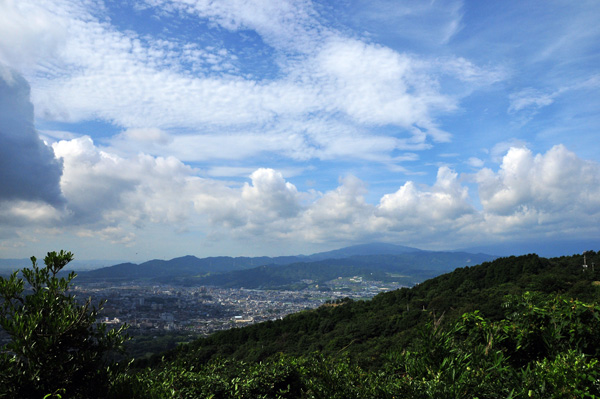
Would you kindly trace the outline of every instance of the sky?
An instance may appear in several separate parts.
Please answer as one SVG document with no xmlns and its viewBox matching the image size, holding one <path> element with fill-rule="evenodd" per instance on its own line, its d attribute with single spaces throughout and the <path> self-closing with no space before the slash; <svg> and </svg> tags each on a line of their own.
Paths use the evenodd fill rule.
<svg viewBox="0 0 600 399">
<path fill-rule="evenodd" d="M 61 249 L 72 251 L 77 259 L 168 259 L 189 254 L 200 257 L 221 255 L 242 256 L 306 254 L 360 243 L 386 242 L 433 250 L 445 250 L 501 245 L 505 248 L 554 247 L 560 243 L 600 243 L 600 23 L 599 1 L 464 1 L 342 0 L 338 1 L 280 0 L 0 0 L 0 258 L 21 258 Z"/>
</svg>

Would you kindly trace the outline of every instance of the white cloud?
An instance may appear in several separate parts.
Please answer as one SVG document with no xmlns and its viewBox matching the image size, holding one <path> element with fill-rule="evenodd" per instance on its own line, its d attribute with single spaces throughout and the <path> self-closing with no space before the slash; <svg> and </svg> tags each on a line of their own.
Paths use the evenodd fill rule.
<svg viewBox="0 0 600 399">
<path fill-rule="evenodd" d="M 0 62 L 19 70 L 28 69 L 37 62 L 43 60 L 47 61 L 53 59 L 66 37 L 65 27 L 50 14 L 43 9 L 18 0 L 1 0 L 0 5 Z"/>
<path fill-rule="evenodd" d="M 579 226 L 588 228 L 597 224 L 600 213 L 600 166 L 596 163 L 582 160 L 560 144 L 552 148 L 545 154 L 534 155 L 527 148 L 511 148 L 504 157 L 499 171 L 495 173 L 489 169 L 482 169 L 477 175 L 476 180 L 479 186 L 479 195 L 485 214 L 500 222 L 497 227 L 511 229 L 515 226 L 521 226 L 525 228 L 547 228 L 556 224 L 573 228 Z"/>
<path fill-rule="evenodd" d="M 467 161 L 466 163 L 472 167 L 477 168 L 482 168 L 484 165 L 484 161 L 479 158 L 475 157 L 470 157 Z"/>
<path fill-rule="evenodd" d="M 0 220 L 4 226 L 33 226 L 38 225 L 45 226 L 49 226 L 54 223 L 59 222 L 62 216 L 61 211 L 53 206 L 43 202 L 39 201 L 12 200 L 10 201 L 0 201 Z"/>
<path fill-rule="evenodd" d="M 76 139 L 58 142 L 53 145 L 56 154 L 64 163 L 64 171 L 61 183 L 62 191 L 68 202 L 68 217 L 63 221 L 69 225 L 81 226 L 82 231 L 97 231 L 101 237 L 107 237 L 111 232 L 127 238 L 129 242 L 136 229 L 148 223 L 168 224 L 177 229 L 185 226 L 194 206 L 189 190 L 197 178 L 193 178 L 193 170 L 174 158 L 153 157 L 141 154 L 128 159 L 97 149 L 89 136 Z M 127 226 L 128 232 L 121 234 L 123 226 Z"/>
<path fill-rule="evenodd" d="M 553 104 L 555 96 L 559 93 L 544 93 L 532 88 L 528 88 L 520 91 L 509 96 L 510 104 L 508 111 L 510 113 L 517 112 L 527 108 L 535 110 Z"/>
<path fill-rule="evenodd" d="M 325 43 L 312 61 L 308 71 L 309 75 L 317 78 L 316 82 L 330 107 L 335 107 L 360 123 L 382 125 L 391 124 L 400 126 L 410 130 L 415 125 L 432 134 L 436 140 L 444 141 L 448 138 L 438 129 L 432 119 L 432 114 L 441 110 L 448 112 L 456 108 L 455 100 L 440 93 L 436 82 L 429 76 L 420 72 L 423 66 L 422 62 L 407 55 L 398 53 L 386 47 L 366 44 L 360 41 L 343 38 L 335 38 Z"/>
<path fill-rule="evenodd" d="M 250 175 L 251 184 L 245 183 L 240 189 L 228 187 L 223 183 L 213 181 L 210 186 L 194 193 L 195 210 L 208 218 L 212 226 L 212 233 L 217 233 L 244 238 L 259 237 L 277 237 L 294 228 L 292 222 L 302 209 L 301 203 L 306 195 L 299 193 L 294 185 L 285 181 L 281 173 L 271 169 L 259 168 Z"/>
<path fill-rule="evenodd" d="M 507 76 L 507 72 L 500 66 L 483 68 L 462 57 L 446 57 L 437 60 L 436 66 L 439 66 L 440 70 L 461 81 L 464 82 L 479 86 L 487 86 L 505 79 Z"/>
<path fill-rule="evenodd" d="M 316 21 L 316 14 L 310 1 L 293 1 L 271 0 L 256 2 L 249 2 L 236 0 L 212 2 L 200 0 L 145 0 L 146 4 L 156 8 L 183 11 L 196 17 L 205 18 L 216 24 L 233 31 L 248 29 L 257 31 L 269 45 L 288 51 L 307 53 L 327 30 Z"/>
<path fill-rule="evenodd" d="M 24 1 L 28 8 L 38 8 L 66 32 L 52 62 L 39 63 L 35 74 L 31 74 L 36 115 L 41 119 L 69 122 L 99 119 L 113 123 L 126 130 L 110 141 L 121 153 L 134 152 L 175 156 L 183 161 L 249 158 L 265 152 L 277 153 L 294 159 L 327 158 L 335 156 L 347 156 L 389 162 L 389 154 L 397 148 L 415 151 L 430 148 L 428 141 L 447 142 L 451 137 L 436 121 L 437 116 L 458 110 L 458 101 L 465 92 L 444 91 L 438 80 L 440 74 L 453 77 L 475 87 L 499 80 L 498 73 L 475 65 L 466 59 L 448 57 L 443 60 L 428 60 L 346 36 L 322 25 L 320 17 L 309 2 L 262 2 L 258 5 L 243 2 L 147 1 L 146 5 L 152 12 L 183 13 L 194 23 L 220 25 L 237 33 L 247 29 L 254 30 L 274 52 L 270 78 L 257 78 L 239 62 L 234 50 L 219 46 L 203 46 L 184 37 L 163 38 L 117 30 L 102 7 L 59 1 L 47 4 L 35 4 Z M 394 136 L 365 133 L 372 126 L 395 126 L 399 130 Z"/>
<path fill-rule="evenodd" d="M 300 191 L 279 172 L 272 169 L 260 168 L 251 173 L 249 182 L 241 184 L 199 177 L 200 171 L 190 168 L 174 158 L 157 157 L 141 154 L 124 158 L 97 147 L 89 137 L 59 141 L 53 145 L 56 154 L 65 164 L 60 186 L 67 203 L 64 211 L 34 202 L 4 202 L 0 208 L 0 218 L 6 223 L 45 227 L 53 226 L 63 231 L 71 231 L 81 239 L 100 239 L 115 245 L 135 246 L 139 230 L 160 226 L 167 241 L 184 231 L 200 232 L 214 239 L 245 242 L 260 240 L 278 245 L 284 242 L 314 243 L 341 242 L 381 239 L 401 241 L 407 244 L 440 249 L 501 239 L 543 234 L 549 236 L 565 234 L 582 235 L 594 231 L 600 218 L 600 167 L 597 163 L 582 160 L 562 146 L 555 146 L 546 153 L 534 155 L 528 148 L 512 148 L 506 153 L 498 170 L 483 169 L 475 175 L 482 210 L 476 210 L 458 173 L 445 166 L 439 168 L 436 181 L 431 187 L 407 181 L 395 192 L 383 195 L 377 204 L 367 203 L 368 190 L 364 182 L 352 176 L 342 179 L 338 187 L 323 193 Z M 22 229 L 20 237 L 28 237 L 27 231 Z"/>
<path fill-rule="evenodd" d="M 304 212 L 298 225 L 301 229 L 295 233 L 308 242 L 319 242 L 341 240 L 352 240 L 360 236 L 369 234 L 368 227 L 368 219 L 371 217 L 374 207 L 366 202 L 365 197 L 367 190 L 364 183 L 353 176 L 347 176 L 336 189 L 325 193 L 319 198 Z"/>
<path fill-rule="evenodd" d="M 390 156 L 396 150 L 405 150 L 416 151 L 425 149 L 430 147 L 425 137 L 416 136 L 409 139 L 400 139 L 385 135 L 373 134 L 352 124 L 329 119 L 316 118 L 302 122 L 295 120 L 279 120 L 276 126 L 258 127 L 243 129 L 229 129 L 229 133 L 215 131 L 210 133 L 196 134 L 174 134 L 158 129 L 134 129 L 135 137 L 127 131 L 110 140 L 111 148 L 121 154 L 135 155 L 140 151 L 154 155 L 173 156 L 185 162 L 219 162 L 244 159 L 252 159 L 262 154 L 271 153 L 286 157 L 293 160 L 304 161 L 312 159 L 333 160 L 340 158 L 355 158 L 388 165 L 419 159 L 416 154 L 404 154 L 400 156 Z M 239 176 L 238 172 L 231 168 L 232 175 L 222 174 L 226 169 L 219 167 L 217 172 L 219 176 Z"/>
<path fill-rule="evenodd" d="M 141 129 L 129 129 L 123 132 L 122 134 L 125 138 L 133 140 L 133 141 L 155 143 L 159 145 L 164 145 L 168 144 L 172 142 L 172 138 L 168 134 L 161 130 L 157 128 L 153 128 Z"/>
<path fill-rule="evenodd" d="M 503 158 L 508 151 L 512 148 L 527 148 L 528 144 L 525 141 L 513 138 L 503 142 L 497 143 L 493 146 L 490 152 L 490 156 L 491 160 L 497 163 L 501 163 Z"/>
<path fill-rule="evenodd" d="M 79 230 L 76 234 L 80 237 L 93 238 L 97 237 L 112 244 L 122 245 L 129 246 L 133 244 L 135 240 L 136 236 L 134 233 L 126 231 L 122 227 L 112 226 L 92 230 L 83 228 Z"/>
<path fill-rule="evenodd" d="M 473 221 L 471 217 L 475 211 L 469 202 L 468 189 L 458 182 L 458 175 L 447 167 L 439 167 L 436 183 L 430 188 L 418 188 L 416 184 L 410 181 L 403 185 L 397 192 L 383 196 L 377 208 L 377 224 L 386 230 L 404 232 L 408 232 L 416 237 L 423 236 L 436 236 L 442 232 L 453 231 L 459 231 L 465 224 Z"/>
</svg>

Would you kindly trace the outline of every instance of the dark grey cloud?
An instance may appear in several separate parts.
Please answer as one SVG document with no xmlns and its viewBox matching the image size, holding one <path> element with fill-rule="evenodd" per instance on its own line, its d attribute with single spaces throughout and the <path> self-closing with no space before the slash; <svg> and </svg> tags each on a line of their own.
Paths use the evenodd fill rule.
<svg viewBox="0 0 600 399">
<path fill-rule="evenodd" d="M 30 100 L 30 87 L 26 80 L 14 70 L 0 64 L 0 201 L 11 200 L 43 201 L 53 205 L 58 205 L 64 202 L 60 187 L 60 180 L 62 173 L 62 163 L 55 158 L 53 150 L 42 141 L 34 127 L 33 116 L 33 106 Z"/>
</svg>

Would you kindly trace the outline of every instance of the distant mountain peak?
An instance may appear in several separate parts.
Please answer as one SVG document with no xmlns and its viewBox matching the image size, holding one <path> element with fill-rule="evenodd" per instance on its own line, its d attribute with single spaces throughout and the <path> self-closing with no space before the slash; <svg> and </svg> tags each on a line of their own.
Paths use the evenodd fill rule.
<svg viewBox="0 0 600 399">
<path fill-rule="evenodd" d="M 308 256 L 312 259 L 326 259 L 345 258 L 353 256 L 370 255 L 396 255 L 414 252 L 423 252 L 421 249 L 388 243 L 374 242 L 375 243 L 359 244 L 335 250 L 318 253 Z"/>
</svg>

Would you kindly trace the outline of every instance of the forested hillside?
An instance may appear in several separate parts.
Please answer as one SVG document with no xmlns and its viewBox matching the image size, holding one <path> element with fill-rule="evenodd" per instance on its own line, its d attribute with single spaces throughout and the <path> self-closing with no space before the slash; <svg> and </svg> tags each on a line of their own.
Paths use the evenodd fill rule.
<svg viewBox="0 0 600 399">
<path fill-rule="evenodd" d="M 549 259 L 541 258 L 536 255 L 503 258 L 473 267 L 458 268 L 454 271 L 426 281 L 415 287 L 380 294 L 368 301 L 355 301 L 347 300 L 291 315 L 283 319 L 217 333 L 184 347 L 178 352 L 169 354 L 168 358 L 183 356 L 199 363 L 223 356 L 246 361 L 260 361 L 276 353 L 301 355 L 319 351 L 330 355 L 342 350 L 366 366 L 379 365 L 383 355 L 393 347 L 402 347 L 414 339 L 415 327 L 442 315 L 445 320 L 452 320 L 466 312 L 479 310 L 481 315 L 493 319 L 502 318 L 504 297 L 508 294 L 520 294 L 527 291 L 534 291 L 547 294 L 558 293 L 585 301 L 592 302 L 597 300 L 600 288 L 593 285 L 597 272 L 590 270 L 582 272 L 583 256 L 577 256 Z M 589 253 L 588 258 L 589 265 L 598 255 Z"/>
<path fill-rule="evenodd" d="M 599 253 L 587 252 L 588 269 L 583 268 L 583 255 L 548 259 L 532 255 L 504 258 L 472 267 L 461 268 L 413 287 L 381 294 L 368 301 L 340 301 L 289 316 L 284 319 L 218 333 L 185 346 L 139 366 L 151 366 L 144 371 L 124 377 L 113 389 L 133 395 L 145 394 L 168 387 L 173 397 L 282 397 L 290 398 L 367 397 L 465 397 L 495 398 L 516 397 L 594 397 L 600 394 L 598 361 L 600 353 L 600 273 L 591 267 L 600 261 Z"/>
<path fill-rule="evenodd" d="M 217 333 L 153 358 L 96 369 L 88 367 L 89 375 L 101 374 L 103 379 L 94 390 L 98 397 L 119 398 L 479 398 L 594 398 L 600 397 L 600 271 L 595 270 L 600 254 L 590 251 L 583 255 L 547 259 L 532 255 L 503 258 L 471 267 L 460 268 L 415 286 L 381 294 L 368 301 L 339 300 L 277 320 Z M 39 378 L 25 370 L 39 370 L 37 363 L 25 362 L 17 364 L 8 350 L 0 358 L 10 373 L 0 379 L 0 386 L 16 392 L 27 392 L 29 387 L 10 382 Z M 64 388 L 46 377 L 48 386 L 55 387 L 45 397 L 91 397 L 68 393 L 91 391 L 63 373 Z M 16 342 L 7 347 L 16 353 L 23 347 L 52 364 L 57 363 L 30 343 L 30 334 L 23 334 L 21 346 Z M 7 317 L 1 323 L 17 331 L 35 329 L 36 325 L 22 327 L 17 317 Z M 16 298 L 13 288 L 17 274 L 2 283 L 5 298 Z M 67 280 L 55 278 L 58 266 L 52 273 L 49 287 L 67 287 L 74 274 Z M 25 276 L 48 279 L 47 270 L 34 269 Z M 61 322 L 69 339 L 80 336 L 70 331 L 68 323 Z M 46 299 L 47 291 L 40 285 L 37 296 Z M 43 367 L 44 377 L 52 376 L 52 368 Z M 65 311 L 73 308 L 73 298 L 67 299 Z M 45 309 L 44 302 L 37 301 L 35 305 Z M 66 350 L 65 355 L 72 362 L 72 353 Z M 41 338 L 45 343 L 48 336 L 42 333 Z M 68 373 L 79 373 L 76 367 Z M 36 319 L 39 312 L 29 315 Z"/>
</svg>

